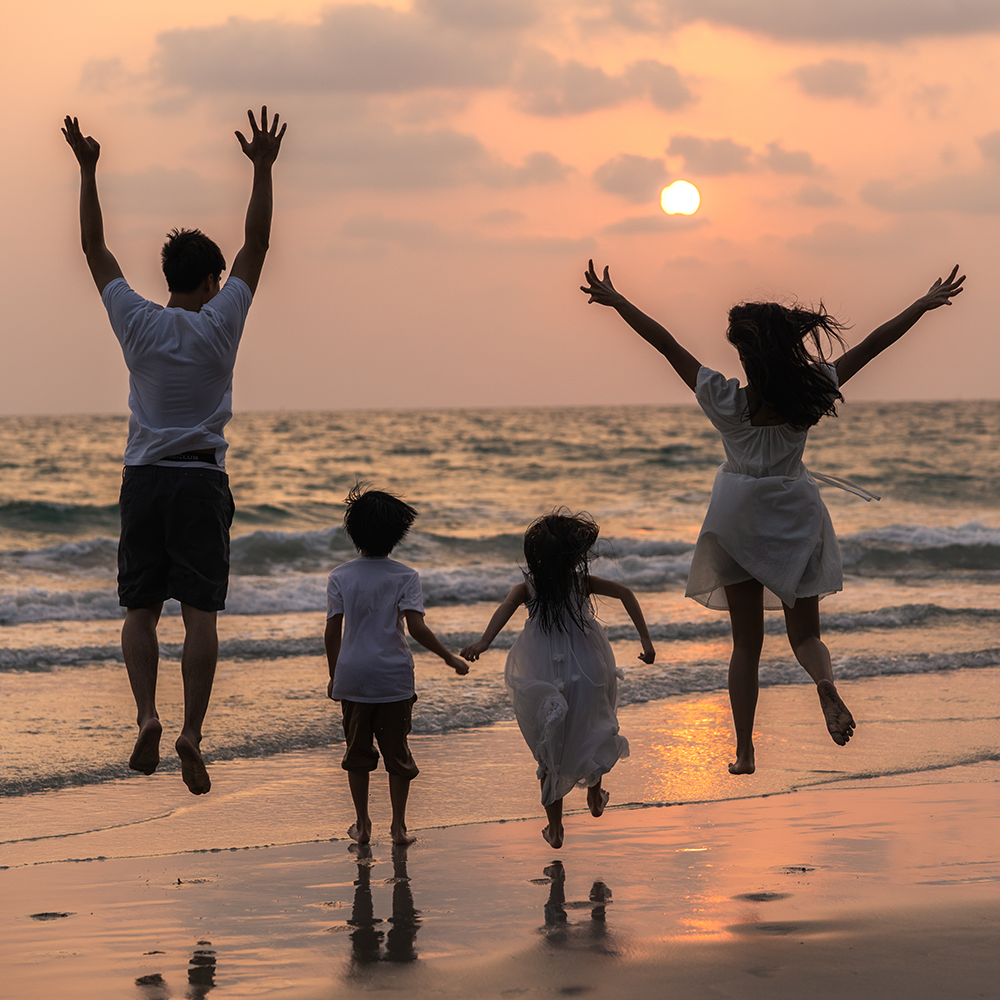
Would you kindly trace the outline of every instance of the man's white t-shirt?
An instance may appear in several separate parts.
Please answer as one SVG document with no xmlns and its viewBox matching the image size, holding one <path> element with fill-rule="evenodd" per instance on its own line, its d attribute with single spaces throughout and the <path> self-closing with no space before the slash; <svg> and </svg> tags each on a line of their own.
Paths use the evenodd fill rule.
<svg viewBox="0 0 1000 1000">
<path fill-rule="evenodd" d="M 333 699 L 368 703 L 385 703 L 409 699 L 415 694 L 413 658 L 404 634 L 404 612 L 410 610 L 423 613 L 419 575 L 415 570 L 387 557 L 375 558 L 361 556 L 335 568 L 328 576 L 328 618 L 341 613 L 344 617 L 342 639 L 334 676 Z"/>
<path fill-rule="evenodd" d="M 249 287 L 239 278 L 229 277 L 221 291 L 197 312 L 176 308 L 166 308 L 147 300 L 131 289 L 123 277 L 113 280 L 103 289 L 102 298 L 129 371 L 129 433 L 124 458 L 126 466 L 158 464 L 166 456 L 187 452 L 214 450 L 217 465 L 222 469 L 227 445 L 222 431 L 232 416 L 232 383 L 235 360 L 252 296 Z"/>
</svg>

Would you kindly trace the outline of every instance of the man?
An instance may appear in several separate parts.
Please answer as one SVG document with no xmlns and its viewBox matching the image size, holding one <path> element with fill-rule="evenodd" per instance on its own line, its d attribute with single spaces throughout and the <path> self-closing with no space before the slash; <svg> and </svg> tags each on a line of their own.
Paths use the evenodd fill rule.
<svg viewBox="0 0 1000 1000">
<path fill-rule="evenodd" d="M 155 701 L 158 660 L 157 626 L 164 600 L 175 597 L 181 604 L 185 633 L 181 665 L 185 706 L 183 728 L 175 743 L 185 784 L 194 795 L 206 794 L 212 786 L 200 750 L 203 722 L 210 698 L 218 654 L 217 612 L 224 608 L 229 572 L 229 534 L 234 508 L 223 463 L 227 447 L 222 431 L 231 417 L 232 374 L 244 323 L 268 249 L 272 211 L 272 169 L 286 128 L 275 115 L 270 127 L 263 107 L 260 129 L 250 111 L 251 140 L 235 132 L 243 151 L 253 164 L 253 185 L 245 223 L 245 239 L 223 288 L 219 282 L 226 263 L 217 245 L 198 230 L 173 230 L 160 254 L 170 296 L 165 308 L 143 299 L 128 286 L 116 259 L 106 246 L 95 174 L 101 146 L 90 136 L 83 137 L 76 118 L 67 117 L 62 130 L 81 168 L 80 218 L 84 253 L 130 371 L 130 421 L 120 502 L 122 528 L 118 557 L 119 603 L 126 608 L 121 647 L 137 709 L 138 737 L 128 766 L 149 776 L 158 767 L 161 727 Z"/>
</svg>

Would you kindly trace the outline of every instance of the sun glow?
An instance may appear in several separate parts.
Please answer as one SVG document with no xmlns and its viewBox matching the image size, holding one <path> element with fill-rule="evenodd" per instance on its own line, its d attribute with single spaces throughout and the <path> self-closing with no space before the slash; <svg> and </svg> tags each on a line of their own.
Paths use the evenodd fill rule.
<svg viewBox="0 0 1000 1000">
<path fill-rule="evenodd" d="M 698 190 L 692 183 L 682 180 L 673 182 L 662 190 L 660 201 L 663 212 L 672 215 L 676 214 L 689 215 L 693 214 L 699 209 L 701 198 Z"/>
</svg>

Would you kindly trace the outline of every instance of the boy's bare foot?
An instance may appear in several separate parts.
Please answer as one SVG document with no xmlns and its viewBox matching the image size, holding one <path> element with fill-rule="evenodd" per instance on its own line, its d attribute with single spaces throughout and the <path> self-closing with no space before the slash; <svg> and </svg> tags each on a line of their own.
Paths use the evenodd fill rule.
<svg viewBox="0 0 1000 1000">
<path fill-rule="evenodd" d="M 371 824 L 370 820 L 363 823 L 357 822 L 351 825 L 348 830 L 348 836 L 357 843 L 362 845 L 366 845 L 370 843 L 371 835 Z"/>
<path fill-rule="evenodd" d="M 397 829 L 390 828 L 391 837 L 393 845 L 400 847 L 405 847 L 411 845 L 417 838 L 413 835 L 409 835 L 405 827 Z"/>
<path fill-rule="evenodd" d="M 729 773 L 735 775 L 753 774 L 755 771 L 755 755 L 754 748 L 750 746 L 749 750 L 743 753 L 738 752 L 736 761 L 728 765 Z"/>
<path fill-rule="evenodd" d="M 191 793 L 197 795 L 207 794 L 211 788 L 211 782 L 198 746 L 190 739 L 182 733 L 178 738 L 175 744 L 176 751 L 181 761 L 182 778 Z"/>
<path fill-rule="evenodd" d="M 152 775 L 156 770 L 160 759 L 159 750 L 159 745 L 162 733 L 162 726 L 158 718 L 150 718 L 140 729 L 129 763 L 129 768 L 147 775 Z"/>
<path fill-rule="evenodd" d="M 842 746 L 850 740 L 856 725 L 852 715 L 840 697 L 833 682 L 828 680 L 818 681 L 817 687 L 822 709 L 828 730 L 834 742 Z"/>
<path fill-rule="evenodd" d="M 610 797 L 610 793 L 602 788 L 599 784 L 588 788 L 587 801 L 592 816 L 596 817 L 600 817 L 603 813 Z"/>
<path fill-rule="evenodd" d="M 564 831 L 561 825 L 556 829 L 551 825 L 547 825 L 542 831 L 542 837 L 549 845 L 555 849 L 559 849 L 563 844 Z"/>
</svg>

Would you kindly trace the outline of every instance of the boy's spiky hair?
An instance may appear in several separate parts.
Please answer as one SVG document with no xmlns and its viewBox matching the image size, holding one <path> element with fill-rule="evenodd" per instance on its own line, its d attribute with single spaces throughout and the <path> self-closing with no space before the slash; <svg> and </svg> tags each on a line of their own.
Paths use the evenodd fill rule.
<svg viewBox="0 0 1000 1000">
<path fill-rule="evenodd" d="M 364 555 L 372 557 L 387 557 L 396 545 L 404 538 L 419 512 L 394 494 L 372 488 L 369 484 L 357 482 L 345 499 L 344 529 L 356 548 Z"/>
</svg>

